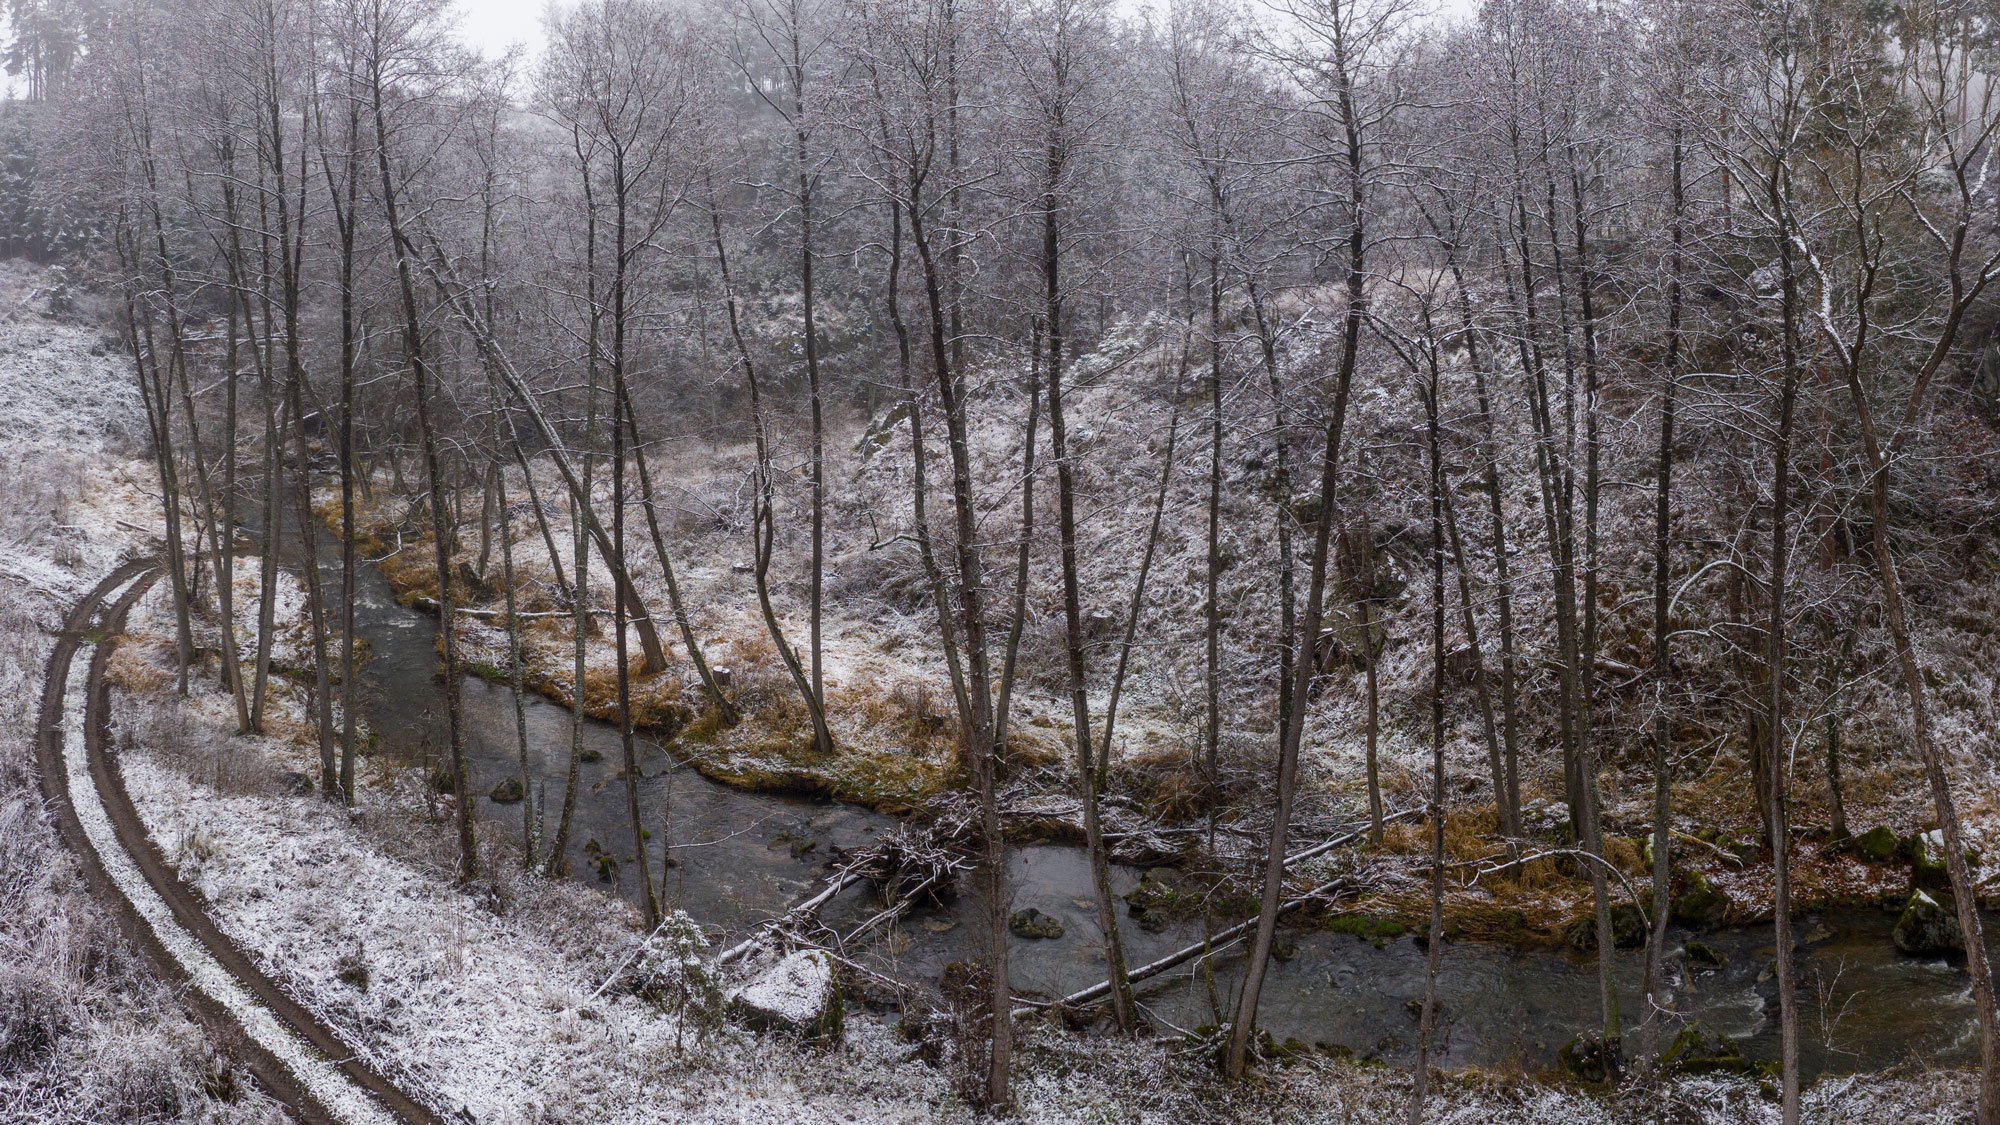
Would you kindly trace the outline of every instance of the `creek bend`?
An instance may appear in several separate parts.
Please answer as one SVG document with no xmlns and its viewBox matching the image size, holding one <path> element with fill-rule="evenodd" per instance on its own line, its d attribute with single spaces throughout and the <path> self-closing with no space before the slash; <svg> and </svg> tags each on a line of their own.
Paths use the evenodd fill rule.
<svg viewBox="0 0 2000 1125">
<path fill-rule="evenodd" d="M 821 885 L 832 852 L 866 846 L 895 823 L 894 818 L 844 803 L 740 790 L 703 777 L 643 734 L 638 745 L 642 817 L 653 837 L 647 861 L 658 878 L 662 843 L 670 841 L 675 862 L 658 889 L 663 903 L 736 933 L 780 913 Z M 1883 1069 L 1900 1064 L 1959 1065 L 1978 1061 L 1973 1004 L 1961 960 L 1903 956 L 1890 941 L 1895 915 L 1877 909 L 1851 908 L 1797 917 L 1794 932 L 1814 940 L 1799 949 L 1802 1069 L 1805 1076 Z M 1446 947 L 1439 978 L 1438 1065 L 1538 1069 L 1551 1065 L 1561 1044 L 1598 1023 L 1598 984 L 1594 954 L 1457 941 Z M 1278 1040 L 1340 1048 L 1396 1065 L 1413 1059 L 1425 951 L 1407 934 L 1381 943 L 1338 932 L 1298 931 L 1296 956 L 1271 964 L 1263 992 L 1260 1024 Z M 382 574 L 366 565 L 356 575 L 355 627 L 371 650 L 359 680 L 363 709 L 384 751 L 416 761 L 443 744 L 435 617 L 398 603 Z M 1062 938 L 1010 940 L 1016 993 L 1054 998 L 1104 979 L 1088 862 L 1078 846 L 1042 844 L 1013 848 L 1007 873 L 1013 908 L 1035 908 L 1063 923 Z M 1778 1057 L 1773 928 L 1764 924 L 1699 935 L 1727 959 L 1721 967 L 1691 966 L 1674 957 L 1667 969 L 1676 1011 L 1736 1040 L 1752 1060 Z M 936 983 L 948 963 L 980 956 L 982 904 L 972 880 L 962 880 L 957 900 L 915 912 L 853 955 L 879 972 L 912 983 Z M 568 858 L 575 877 L 611 893 L 635 893 L 636 879 L 603 880 L 588 849 L 592 840 L 631 868 L 619 732 L 614 725 L 586 718 L 583 744 L 602 758 L 582 763 Z M 519 829 L 522 806 L 491 801 L 493 787 L 519 770 L 511 688 L 467 675 L 463 683 L 465 749 L 475 815 Z M 568 768 L 571 712 L 532 692 L 526 701 L 531 778 L 545 796 L 547 830 L 553 832 Z M 1181 1030 L 1213 1022 L 1207 978 L 1189 964 L 1147 982 L 1137 991 L 1149 1014 Z M 1199 918 L 1154 931 L 1121 925 L 1130 964 L 1139 965 L 1203 939 Z M 866 884 L 844 891 L 821 915 L 835 928 L 851 928 L 881 908 Z M 1629 1030 L 1641 1003 L 1642 952 L 1619 952 L 1616 969 Z M 1212 983 L 1226 1010 L 1245 961 L 1240 948 L 1215 965 Z M 1140 884 L 1140 870 L 1113 866 L 1113 889 L 1122 896 Z M 329 591 L 339 589 L 337 547 L 321 552 Z M 1667 947 L 1677 951 L 1689 935 L 1675 926 Z"/>
</svg>

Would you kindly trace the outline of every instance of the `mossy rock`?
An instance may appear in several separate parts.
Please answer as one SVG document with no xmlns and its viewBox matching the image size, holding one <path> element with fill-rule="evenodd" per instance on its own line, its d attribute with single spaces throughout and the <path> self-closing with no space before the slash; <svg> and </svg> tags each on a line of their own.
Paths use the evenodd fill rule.
<svg viewBox="0 0 2000 1125">
<path fill-rule="evenodd" d="M 1865 862 L 1873 864 L 1887 864 L 1896 858 L 1901 844 L 1892 830 L 1885 826 L 1878 825 L 1857 837 L 1852 838 L 1848 846 L 1855 856 Z"/>
<path fill-rule="evenodd" d="M 1915 890 L 1950 891 L 1950 879 L 1942 844 L 1942 833 L 1936 829 L 1932 831 L 1903 838 L 1899 847 L 1911 864 L 1911 885 Z M 1969 868 L 1976 872 L 1980 858 L 1977 851 L 1969 847 L 1965 849 L 1965 860 Z"/>
<path fill-rule="evenodd" d="M 1124 896 L 1131 917 L 1140 928 L 1153 933 L 1163 932 L 1176 920 L 1187 915 L 1191 909 L 1198 908 L 1199 902 L 1183 895 L 1178 886 L 1180 874 L 1172 869 L 1156 867 L 1143 872 L 1139 885 Z"/>
<path fill-rule="evenodd" d="M 1726 923 L 1731 906 L 1728 896 L 1708 882 L 1698 870 L 1689 870 L 1685 876 L 1682 891 L 1671 900 L 1669 917 L 1672 921 L 1696 929 L 1713 929 Z"/>
<path fill-rule="evenodd" d="M 587 763 L 594 763 L 603 761 L 603 754 L 597 749 L 590 747 L 585 747 L 580 750 L 578 757 L 580 761 Z"/>
<path fill-rule="evenodd" d="M 1893 941 L 1898 949 L 1907 954 L 1929 956 L 1965 950 L 1965 941 L 1956 913 L 1955 902 L 1949 895 L 1933 895 L 1922 889 L 1913 891 L 1892 932 Z"/>
<path fill-rule="evenodd" d="M 1644 914 L 1631 903 L 1612 905 L 1610 921 L 1615 948 L 1636 948 L 1645 945 L 1649 932 L 1649 924 Z M 1587 952 L 1597 948 L 1597 916 L 1592 913 L 1572 923 L 1568 928 L 1567 941 L 1573 948 Z"/>
<path fill-rule="evenodd" d="M 454 775 L 448 770 L 442 767 L 432 767 L 427 779 L 430 788 L 435 792 L 445 794 L 454 792 L 456 784 Z"/>
<path fill-rule="evenodd" d="M 1273 936 L 1271 951 L 1271 957 L 1281 963 L 1288 962 L 1296 958 L 1299 952 L 1299 943 L 1296 935 L 1288 931 L 1278 931 Z"/>
<path fill-rule="evenodd" d="M 509 776 L 494 787 L 489 794 L 490 799 L 496 803 L 509 804 L 519 802 L 525 798 L 524 786 L 518 776 Z"/>
<path fill-rule="evenodd" d="M 1043 913 L 1035 908 L 1031 907 L 1013 913 L 1009 919 L 1009 930 L 1016 936 L 1028 939 L 1054 939 L 1063 937 L 1066 931 L 1060 921 Z"/>
<path fill-rule="evenodd" d="M 1591 1084 L 1603 1084 L 1611 1075 L 1614 1068 L 1601 1040 L 1596 1035 L 1586 1034 L 1569 1040 L 1559 1049 L 1558 1060 L 1563 1069 L 1578 1080 Z"/>
<path fill-rule="evenodd" d="M 1687 962 L 1692 965 L 1701 965 L 1720 967 L 1727 964 L 1728 957 L 1718 949 L 1704 942 L 1694 939 L 1689 939 L 1684 946 L 1683 952 Z"/>
<path fill-rule="evenodd" d="M 1388 941 L 1401 936 L 1408 930 L 1402 923 L 1390 918 L 1380 918 L 1363 913 L 1340 914 L 1328 919 L 1324 927 L 1331 932 L 1349 934 L 1361 939 L 1373 942 L 1380 948 Z"/>
<path fill-rule="evenodd" d="M 1282 1066 L 1289 1066 L 1293 1065 L 1311 1053 L 1311 1048 L 1295 1037 L 1290 1037 L 1281 1043 L 1277 1042 L 1268 1030 L 1260 1030 L 1257 1042 L 1257 1052 L 1260 1058 L 1277 1062 Z"/>
<path fill-rule="evenodd" d="M 1682 1028 L 1662 1055 L 1662 1067 L 1668 1074 L 1701 1075 L 1720 1073 L 1747 1074 L 1755 1069 L 1754 1063 L 1746 1058 L 1737 1042 L 1699 1022 L 1693 1022 Z"/>
</svg>

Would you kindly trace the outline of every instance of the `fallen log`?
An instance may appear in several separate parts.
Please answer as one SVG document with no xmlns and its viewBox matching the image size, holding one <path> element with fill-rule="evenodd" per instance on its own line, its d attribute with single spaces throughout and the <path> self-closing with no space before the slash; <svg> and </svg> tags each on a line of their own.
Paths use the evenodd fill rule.
<svg viewBox="0 0 2000 1125">
<path fill-rule="evenodd" d="M 821 891 L 791 908 L 783 918 L 764 924 L 752 936 L 722 952 L 715 960 L 718 965 L 731 963 L 754 950 L 770 932 L 785 925 L 811 916 L 845 889 L 868 878 L 858 867 L 844 869 L 833 876 Z"/>
<path fill-rule="evenodd" d="M 1189 946 L 1132 970 L 1127 975 L 1130 983 L 1136 984 L 1196 958 L 1214 955 L 1236 944 L 1255 929 L 1258 919 L 1252 918 L 1212 935 L 1201 943 Z M 1052 1003 L 1026 1001 L 1012 1013 L 1018 1018 L 1049 1007 L 1070 1007 L 1094 1002 L 1108 996 L 1112 988 L 1108 980 L 1075 992 Z M 1325 853 L 1367 835 L 1366 828 L 1347 833 L 1289 856 L 1285 862 L 1287 867 Z M 1283 902 L 1279 907 L 1280 916 L 1323 896 L 1340 887 L 1348 878 L 1342 876 L 1314 888 L 1303 895 Z M 1385 823 L 1421 815 L 1422 809 L 1409 809 L 1384 818 Z"/>
</svg>

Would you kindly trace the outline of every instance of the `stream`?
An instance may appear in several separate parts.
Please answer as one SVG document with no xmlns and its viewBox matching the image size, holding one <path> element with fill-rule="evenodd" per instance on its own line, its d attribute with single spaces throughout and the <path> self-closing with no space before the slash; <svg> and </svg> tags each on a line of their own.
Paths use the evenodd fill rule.
<svg viewBox="0 0 2000 1125">
<path fill-rule="evenodd" d="M 738 790 L 705 778 L 641 736 L 639 794 L 657 879 L 662 838 L 671 839 L 675 864 L 659 890 L 665 904 L 735 933 L 782 912 L 821 885 L 833 850 L 866 846 L 896 821 L 855 806 Z M 1945 1065 L 1976 1062 L 1977 1046 L 1968 978 L 1959 962 L 1901 955 L 1890 941 L 1894 914 L 1859 908 L 1798 917 L 1794 933 L 1812 940 L 1800 950 L 1801 1063 L 1806 1076 L 1878 1069 L 1915 1059 Z M 1564 1042 L 1598 1023 L 1598 980 L 1594 955 L 1461 942 L 1448 945 L 1442 955 L 1437 1056 L 1440 1065 L 1542 1068 Z M 1413 1059 L 1425 953 L 1408 935 L 1378 945 L 1350 934 L 1299 931 L 1297 956 L 1270 966 L 1259 1021 L 1277 1039 L 1340 1047 L 1397 1064 Z M 442 744 L 442 692 L 436 678 L 435 618 L 397 603 L 381 574 L 368 566 L 357 575 L 356 627 L 373 649 L 361 682 L 367 715 L 387 751 L 418 760 Z M 1055 940 L 1012 938 L 1010 958 L 1016 993 L 1056 997 L 1103 979 L 1088 864 L 1080 847 L 1035 844 L 1013 850 L 1007 875 L 1015 909 L 1033 907 L 1059 920 L 1067 932 Z M 1669 965 L 1674 1007 L 1738 1041 L 1752 1059 L 1778 1057 L 1773 931 L 1767 924 L 1701 935 L 1727 958 L 1720 968 Z M 635 893 L 617 727 L 587 719 L 583 738 L 603 758 L 582 764 L 569 854 L 576 876 L 613 893 Z M 907 981 L 936 982 L 948 963 L 980 957 L 984 908 L 969 879 L 957 901 L 914 914 L 857 956 L 880 971 Z M 522 805 L 494 803 L 486 794 L 518 768 L 511 689 L 469 676 L 464 681 L 465 745 L 476 814 L 520 831 Z M 571 712 L 532 693 L 526 705 L 534 786 L 545 791 L 546 832 L 553 835 L 568 765 Z M 1190 965 L 1141 985 L 1140 1000 L 1158 1023 L 1183 1030 L 1214 1022 L 1207 981 Z M 1202 939 L 1198 918 L 1155 932 L 1121 924 L 1129 963 L 1139 965 Z M 851 928 L 881 907 L 866 885 L 845 891 L 822 915 L 831 926 Z M 1628 1029 L 1641 1009 L 1642 951 L 1620 951 L 1616 968 Z M 1240 951 L 1217 964 L 1211 984 L 1226 1008 L 1245 962 Z M 587 850 L 592 840 L 625 862 L 626 878 L 603 882 Z M 1121 895 L 1139 885 L 1141 870 L 1113 867 L 1113 887 Z M 1668 948 L 1677 950 L 1687 935 L 1675 928 Z"/>
</svg>

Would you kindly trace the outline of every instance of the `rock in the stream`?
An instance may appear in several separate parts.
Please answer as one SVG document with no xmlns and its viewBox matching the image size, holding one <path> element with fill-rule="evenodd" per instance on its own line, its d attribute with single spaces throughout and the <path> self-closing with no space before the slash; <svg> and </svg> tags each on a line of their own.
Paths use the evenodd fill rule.
<svg viewBox="0 0 2000 1125">
<path fill-rule="evenodd" d="M 1692 965 L 1701 965 L 1719 967 L 1727 963 L 1726 955 L 1711 945 L 1691 938 L 1685 943 L 1684 952 L 1687 962 Z"/>
<path fill-rule="evenodd" d="M 1712 929 L 1723 924 L 1727 919 L 1731 904 L 1727 895 L 1712 884 L 1698 870 L 1688 870 L 1683 889 L 1671 900 L 1670 917 L 1672 921 L 1697 929 Z"/>
<path fill-rule="evenodd" d="M 1948 896 L 1942 895 L 1936 897 L 1920 889 L 1913 892 L 1893 931 L 1893 940 L 1898 949 L 1908 954 L 1931 955 L 1964 950 L 1964 938 L 1956 914 L 1954 901 Z"/>
<path fill-rule="evenodd" d="M 524 788 L 518 776 L 509 776 L 494 787 L 489 794 L 491 800 L 496 803 L 514 803 L 523 800 L 525 796 Z"/>
<path fill-rule="evenodd" d="M 1602 1041 L 1594 1035 L 1587 1033 L 1566 1042 L 1558 1052 L 1560 1062 L 1564 1069 L 1581 1081 L 1594 1084 L 1605 1082 L 1611 1070 Z"/>
<path fill-rule="evenodd" d="M 1030 939 L 1052 939 L 1062 937 L 1066 931 L 1061 922 L 1031 907 L 1016 912 L 1009 918 L 1009 930 L 1017 936 Z"/>
<path fill-rule="evenodd" d="M 776 966 L 729 995 L 729 1008 L 746 1024 L 754 1029 L 799 1034 L 820 1045 L 830 1045 L 840 1040 L 844 1003 L 831 957 L 823 950 L 798 950 L 786 956 Z"/>
<path fill-rule="evenodd" d="M 1702 1075 L 1717 1073 L 1746 1074 L 1754 1066 L 1744 1055 L 1736 1042 L 1699 1022 L 1689 1023 L 1677 1033 L 1661 1060 L 1663 1069 L 1670 1074 Z"/>
</svg>

